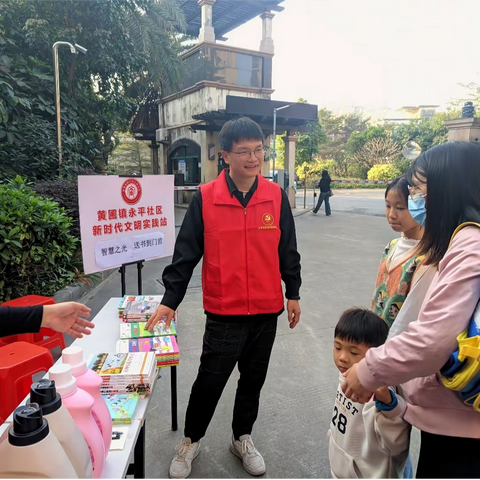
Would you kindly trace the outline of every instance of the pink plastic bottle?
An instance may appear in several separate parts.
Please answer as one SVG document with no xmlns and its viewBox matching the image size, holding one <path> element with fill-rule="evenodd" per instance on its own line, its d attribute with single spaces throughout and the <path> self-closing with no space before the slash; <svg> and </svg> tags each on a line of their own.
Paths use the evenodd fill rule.
<svg viewBox="0 0 480 480">
<path fill-rule="evenodd" d="M 102 435 L 92 415 L 92 410 L 94 403 L 93 398 L 85 391 L 77 387 L 76 381 L 73 376 L 71 366 L 66 364 L 58 363 L 49 369 L 49 379 L 54 380 L 57 392 L 61 396 L 63 404 L 70 414 L 81 432 L 88 446 L 90 453 L 92 462 L 94 478 L 100 478 L 103 470 L 105 459 L 105 447 Z"/>
<path fill-rule="evenodd" d="M 102 384 L 102 379 L 97 373 L 87 368 L 86 360 L 84 360 L 83 349 L 77 346 L 72 346 L 63 350 L 62 355 L 62 360 L 64 364 L 69 364 L 72 368 L 72 372 L 77 382 L 77 386 L 91 395 L 94 400 L 94 405 L 92 410 L 92 414 L 103 436 L 105 447 L 105 456 L 107 456 L 110 449 L 112 434 L 112 422 L 111 415 L 100 391 L 100 387 Z"/>
</svg>

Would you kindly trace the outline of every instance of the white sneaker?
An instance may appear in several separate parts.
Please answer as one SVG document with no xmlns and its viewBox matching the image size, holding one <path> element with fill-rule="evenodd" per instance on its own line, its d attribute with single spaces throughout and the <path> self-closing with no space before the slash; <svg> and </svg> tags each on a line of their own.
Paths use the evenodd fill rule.
<svg viewBox="0 0 480 480">
<path fill-rule="evenodd" d="M 266 468 L 264 460 L 262 456 L 255 447 L 250 435 L 243 435 L 236 441 L 233 436 L 230 448 L 231 452 L 242 460 L 244 469 L 250 474 L 256 476 L 264 474 L 266 472 Z"/>
<path fill-rule="evenodd" d="M 190 475 L 192 462 L 198 456 L 200 449 L 200 441 L 198 442 L 192 443 L 190 438 L 184 438 L 180 444 L 175 447 L 176 453 L 171 463 L 169 471 L 169 477 L 175 479 L 182 479 L 186 478 Z"/>
</svg>

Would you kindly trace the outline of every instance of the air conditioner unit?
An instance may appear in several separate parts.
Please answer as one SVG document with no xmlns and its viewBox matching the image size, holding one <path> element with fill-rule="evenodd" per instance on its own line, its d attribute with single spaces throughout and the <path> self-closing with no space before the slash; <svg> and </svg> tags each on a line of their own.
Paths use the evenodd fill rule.
<svg viewBox="0 0 480 480">
<path fill-rule="evenodd" d="M 161 128 L 156 130 L 156 141 L 159 142 L 168 142 L 169 138 L 169 134 L 168 130 L 164 128 Z"/>
</svg>

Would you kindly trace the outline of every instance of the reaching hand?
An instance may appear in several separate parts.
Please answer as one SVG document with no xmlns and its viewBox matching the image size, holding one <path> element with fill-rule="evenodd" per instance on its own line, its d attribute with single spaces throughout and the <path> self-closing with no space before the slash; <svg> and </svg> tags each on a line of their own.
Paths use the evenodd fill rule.
<svg viewBox="0 0 480 480">
<path fill-rule="evenodd" d="M 288 320 L 290 325 L 290 328 L 293 329 L 297 325 L 300 320 L 300 316 L 301 312 L 299 302 L 298 300 L 288 300 L 287 305 Z"/>
<path fill-rule="evenodd" d="M 154 326 L 162 320 L 164 320 L 167 328 L 169 328 L 172 320 L 174 316 L 175 312 L 174 310 L 164 305 L 160 305 L 150 318 L 148 320 L 146 325 L 146 329 L 152 334 Z"/>
<path fill-rule="evenodd" d="M 343 383 L 342 390 L 345 396 L 354 402 L 359 403 L 367 403 L 372 396 L 373 392 L 370 391 L 363 387 L 358 378 L 357 372 L 357 368 L 358 364 L 354 364 L 350 369 L 343 374 L 345 378 L 345 382 Z"/>
<path fill-rule="evenodd" d="M 82 304 L 74 302 L 66 302 L 52 305 L 45 305 L 43 308 L 43 313 L 41 326 L 49 328 L 62 333 L 66 333 L 76 338 L 82 338 L 84 334 L 88 335 L 92 334 L 90 330 L 94 328 L 94 324 L 82 317 L 89 318 L 91 309 Z"/>
</svg>

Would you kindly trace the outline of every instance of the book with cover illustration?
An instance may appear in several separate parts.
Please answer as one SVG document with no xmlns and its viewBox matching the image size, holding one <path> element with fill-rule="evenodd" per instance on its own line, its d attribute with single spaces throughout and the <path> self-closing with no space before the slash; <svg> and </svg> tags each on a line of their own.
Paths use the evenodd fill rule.
<svg viewBox="0 0 480 480">
<path fill-rule="evenodd" d="M 144 352 L 148 351 L 155 352 L 156 359 L 158 367 L 163 366 L 167 366 L 178 365 L 179 361 L 179 351 L 175 336 L 163 336 L 161 337 L 155 337 L 138 339 L 120 340 L 117 343 L 117 351 L 122 352 Z"/>
<path fill-rule="evenodd" d="M 151 394 L 152 388 L 151 386 L 144 384 L 137 384 L 133 383 L 124 387 L 117 387 L 113 388 L 109 387 L 100 387 L 100 393 L 103 395 L 118 395 L 123 394 L 136 393 L 143 398 L 148 395 Z"/>
<path fill-rule="evenodd" d="M 162 300 L 163 296 L 164 295 L 125 295 L 121 300 L 119 306 L 118 305 L 118 310 L 122 312 L 125 308 L 129 302 L 138 301 L 156 302 L 160 302 Z"/>
<path fill-rule="evenodd" d="M 103 397 L 109 410 L 113 425 L 114 424 L 131 424 L 132 419 L 139 400 L 139 396 L 138 393 L 130 393 L 132 394 L 109 395 L 104 395 Z"/>
<path fill-rule="evenodd" d="M 152 332 L 148 331 L 146 327 L 147 322 L 128 322 L 120 324 L 120 339 L 130 339 L 150 337 L 168 336 L 172 335 L 176 336 L 176 331 L 175 322 L 172 320 L 170 327 L 167 327 L 165 322 L 162 321 L 155 325 Z"/>
<path fill-rule="evenodd" d="M 178 356 L 179 354 L 177 343 L 174 336 L 163 336 L 161 337 L 157 337 L 123 340 L 119 340 L 117 343 L 117 352 L 155 352 L 157 356 Z"/>
<path fill-rule="evenodd" d="M 147 320 L 155 310 L 150 307 L 146 312 L 142 313 L 131 313 L 127 316 L 124 315 L 126 307 L 134 302 L 142 302 L 153 303 L 157 304 L 162 302 L 163 295 L 125 295 L 121 300 L 118 307 L 119 317 L 125 322 L 138 322 Z M 177 322 L 177 312 L 175 312 L 173 319 Z"/>
<path fill-rule="evenodd" d="M 128 302 L 123 312 L 122 317 L 124 321 L 138 321 L 147 320 L 156 310 L 160 305 L 160 301 L 135 300 L 135 301 Z"/>
<path fill-rule="evenodd" d="M 155 355 L 152 353 L 133 353 L 119 352 L 117 353 L 101 353 L 93 356 L 89 363 L 89 368 L 102 376 L 118 377 L 119 381 L 123 377 L 146 378 L 150 377 L 155 369 Z"/>
</svg>

